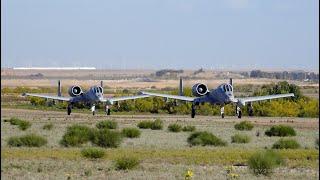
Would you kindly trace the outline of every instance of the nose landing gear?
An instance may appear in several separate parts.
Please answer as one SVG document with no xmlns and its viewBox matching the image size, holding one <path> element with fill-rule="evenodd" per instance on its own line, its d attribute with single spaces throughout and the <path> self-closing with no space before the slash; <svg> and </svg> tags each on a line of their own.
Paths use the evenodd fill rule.
<svg viewBox="0 0 320 180">
<path fill-rule="evenodd" d="M 92 114 L 94 117 L 95 113 L 95 104 L 93 104 L 91 108 Z"/>
<path fill-rule="evenodd" d="M 224 118 L 224 106 L 221 106 L 220 113 L 221 111 L 221 118 Z"/>
<path fill-rule="evenodd" d="M 238 118 L 240 119 L 242 116 L 242 112 L 240 107 L 238 106 L 236 106 L 236 113 Z"/>
</svg>

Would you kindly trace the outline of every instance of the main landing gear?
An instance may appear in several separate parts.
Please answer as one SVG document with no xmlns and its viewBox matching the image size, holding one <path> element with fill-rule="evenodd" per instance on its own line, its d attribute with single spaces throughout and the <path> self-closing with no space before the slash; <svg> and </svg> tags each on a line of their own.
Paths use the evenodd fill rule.
<svg viewBox="0 0 320 180">
<path fill-rule="evenodd" d="M 253 106 L 251 102 L 249 102 L 247 106 L 248 108 L 248 114 L 249 116 L 253 116 Z"/>
<path fill-rule="evenodd" d="M 195 109 L 195 105 L 193 104 L 192 103 L 191 112 L 191 118 L 194 118 L 196 113 Z"/>
<path fill-rule="evenodd" d="M 107 115 L 111 115 L 111 111 L 108 105 L 106 105 L 106 113 Z"/>
<path fill-rule="evenodd" d="M 68 104 L 67 109 L 67 114 L 70 115 L 72 110 L 72 104 Z"/>
</svg>

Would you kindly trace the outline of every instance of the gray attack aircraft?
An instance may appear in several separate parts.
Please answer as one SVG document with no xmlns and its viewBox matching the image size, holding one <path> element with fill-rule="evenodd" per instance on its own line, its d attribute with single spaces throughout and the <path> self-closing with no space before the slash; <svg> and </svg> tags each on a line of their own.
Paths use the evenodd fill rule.
<svg viewBox="0 0 320 180">
<path fill-rule="evenodd" d="M 39 98 L 51 99 L 61 101 L 67 101 L 68 103 L 67 110 L 67 114 L 70 115 L 73 107 L 75 103 L 83 103 L 86 105 L 90 105 L 94 116 L 95 108 L 95 104 L 99 103 L 103 103 L 107 105 L 106 106 L 107 115 L 110 115 L 110 109 L 108 105 L 112 105 L 115 102 L 126 100 L 130 100 L 135 99 L 149 97 L 149 95 L 141 95 L 143 94 L 132 96 L 127 96 L 119 97 L 105 98 L 103 95 L 102 81 L 100 86 L 94 86 L 90 87 L 88 91 L 83 91 L 81 87 L 75 85 L 70 87 L 67 93 L 71 96 L 69 97 L 65 97 L 61 96 L 61 91 L 60 80 L 58 83 L 58 96 L 47 95 L 41 94 L 25 93 L 21 94 L 24 96 L 41 97 Z"/>
<path fill-rule="evenodd" d="M 283 94 L 279 94 L 263 96 L 250 97 L 236 98 L 233 93 L 232 79 L 230 79 L 230 83 L 225 83 L 220 85 L 215 89 L 209 90 L 205 84 L 199 83 L 193 85 L 192 90 L 192 94 L 196 97 L 191 97 L 183 96 L 182 87 L 182 79 L 180 79 L 180 92 L 179 96 L 175 95 L 163 94 L 148 92 L 141 91 L 140 94 L 144 95 L 155 96 L 174 99 L 179 100 L 190 102 L 192 103 L 191 113 L 191 117 L 194 118 L 196 113 L 195 106 L 205 103 L 209 103 L 213 105 L 221 105 L 221 115 L 224 119 L 224 105 L 232 103 L 236 105 L 236 113 L 239 119 L 242 115 L 241 111 L 241 107 L 242 109 L 247 103 L 248 107 L 249 116 L 253 116 L 253 111 L 252 102 L 266 100 L 274 99 L 278 98 L 293 97 L 294 95 L 293 93 Z"/>
</svg>

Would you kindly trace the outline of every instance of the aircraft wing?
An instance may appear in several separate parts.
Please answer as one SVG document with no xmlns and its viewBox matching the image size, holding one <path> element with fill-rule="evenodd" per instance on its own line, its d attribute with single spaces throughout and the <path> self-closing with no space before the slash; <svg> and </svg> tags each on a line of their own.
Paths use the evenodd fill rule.
<svg viewBox="0 0 320 180">
<path fill-rule="evenodd" d="M 42 94 L 25 93 L 24 93 L 23 92 L 22 96 L 28 96 L 37 97 L 51 99 L 65 101 L 70 101 L 71 97 L 70 97 L 54 96 Z"/>
<path fill-rule="evenodd" d="M 168 98 L 182 100 L 186 101 L 190 101 L 190 102 L 194 101 L 195 97 L 179 96 L 175 95 L 161 94 L 157 93 L 145 92 L 142 91 L 141 93 L 145 95 L 155 96 Z"/>
<path fill-rule="evenodd" d="M 274 95 L 260 96 L 252 97 L 238 98 L 238 102 L 239 101 L 243 103 L 250 102 L 259 101 L 273 99 L 280 98 L 289 97 L 293 97 L 294 95 L 293 93 L 289 93 L 287 94 L 280 94 Z"/>
<path fill-rule="evenodd" d="M 115 97 L 111 98 L 107 98 L 103 100 L 104 102 L 108 101 L 113 102 L 127 100 L 129 100 L 143 98 L 150 97 L 150 95 L 146 95 L 142 94 L 141 95 L 131 96 Z"/>
</svg>

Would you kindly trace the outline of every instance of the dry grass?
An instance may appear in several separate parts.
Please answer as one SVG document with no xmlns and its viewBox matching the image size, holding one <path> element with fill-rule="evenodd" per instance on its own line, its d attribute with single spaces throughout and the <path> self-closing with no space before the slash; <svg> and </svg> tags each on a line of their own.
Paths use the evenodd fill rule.
<svg viewBox="0 0 320 180">
<path fill-rule="evenodd" d="M 116 171 L 113 166 L 113 162 L 108 160 L 102 160 L 95 161 L 82 159 L 70 161 L 71 160 L 53 159 L 38 160 L 38 161 L 23 159 L 4 159 L 1 164 L 2 171 L 1 176 L 5 179 L 12 179 L 13 177 L 17 177 L 17 179 L 66 179 L 69 177 L 72 179 L 149 179 L 167 179 L 169 180 L 182 179 L 187 169 L 192 169 L 194 173 L 194 179 L 208 179 L 208 177 L 215 180 L 226 179 L 225 167 L 218 165 L 196 165 L 174 164 L 163 162 L 142 162 L 138 168 L 128 171 Z M 262 177 L 264 176 L 257 177 L 251 174 L 246 167 L 235 167 L 235 173 L 240 174 L 240 179 L 257 179 L 261 180 L 268 179 L 293 179 L 298 180 L 307 178 L 310 179 L 318 179 L 319 173 L 317 169 L 298 168 L 294 169 L 283 167 L 277 168 L 272 177 Z"/>
<path fill-rule="evenodd" d="M 297 134 L 295 138 L 301 145 L 303 149 L 293 150 L 282 150 L 278 151 L 286 158 L 287 166 L 276 169 L 274 177 L 285 177 L 289 179 L 301 179 L 307 176 L 311 179 L 316 179 L 320 176 L 317 170 L 319 152 L 315 148 L 315 140 L 319 135 L 318 119 L 306 118 L 291 118 L 295 123 L 286 123 L 288 118 L 250 118 L 244 117 L 243 120 L 248 120 L 254 123 L 256 129 L 244 133 L 253 139 L 249 144 L 231 144 L 231 136 L 237 132 L 233 127 L 235 123 L 239 122 L 237 118 L 227 117 L 223 120 L 218 117 L 198 116 L 194 119 L 188 116 L 166 115 L 113 115 L 109 117 L 98 115 L 93 118 L 91 114 L 77 113 L 67 116 L 65 112 L 42 111 L 13 109 L 1 109 L 1 137 L 2 177 L 6 178 L 11 177 L 28 179 L 32 178 L 36 179 L 54 177 L 58 179 L 67 179 L 66 174 L 76 178 L 86 179 L 87 175 L 94 179 L 98 178 L 119 179 L 134 179 L 139 177 L 145 179 L 181 179 L 186 170 L 191 167 L 195 174 L 195 179 L 205 179 L 207 175 L 220 179 L 225 179 L 224 166 L 236 163 L 245 163 L 248 156 L 257 150 L 266 147 L 270 148 L 280 137 L 267 137 L 262 133 L 271 126 L 270 119 L 274 120 L 278 123 L 284 123 L 295 127 Z M 164 127 L 175 122 L 186 125 L 195 125 L 197 130 L 211 132 L 229 143 L 228 147 L 189 147 L 187 141 L 190 132 L 170 133 L 166 129 L 155 131 L 148 129 L 142 129 L 140 138 L 126 138 L 118 149 L 105 149 L 106 156 L 102 159 L 94 162 L 81 158 L 81 148 L 63 148 L 58 144 L 67 127 L 73 124 L 80 124 L 94 127 L 97 122 L 108 119 L 113 119 L 118 122 L 119 128 L 134 127 L 140 120 L 154 120 L 160 117 L 164 122 Z M 41 148 L 10 148 L 5 141 L 11 136 L 22 135 L 26 133 L 36 133 L 48 139 L 48 144 Z M 133 156 L 142 160 L 141 165 L 136 169 L 126 172 L 116 171 L 112 165 L 112 161 L 125 155 Z M 13 126 L 2 121 L 13 116 L 31 121 L 33 125 L 24 132 Z M 237 171 L 240 175 L 240 179 L 264 179 L 264 177 L 256 177 L 250 174 L 246 167 L 238 167 Z M 43 130 L 42 127 L 49 122 L 53 123 L 55 128 L 49 131 Z M 260 131 L 261 136 L 255 137 L 256 131 Z M 88 143 L 85 147 L 91 147 Z"/>
<path fill-rule="evenodd" d="M 130 149 L 126 148 L 112 149 L 105 149 L 105 153 L 104 160 L 114 160 L 118 158 L 126 156 L 133 157 L 148 162 L 159 162 L 177 164 L 202 165 L 215 165 L 242 164 L 246 165 L 246 161 L 251 155 L 257 151 L 257 149 L 248 150 L 238 149 L 219 148 L 212 150 L 202 147 L 190 148 L 184 150 L 158 149 Z M 50 159 L 59 159 L 78 160 L 82 158 L 81 153 L 81 148 L 57 148 L 53 149 L 41 148 L 6 148 L 2 150 L 1 155 L 4 159 L 27 159 L 31 160 Z M 298 150 L 281 150 L 277 151 L 286 159 L 287 167 L 293 168 L 294 167 L 310 167 L 314 168 L 317 167 L 319 154 L 317 150 L 313 149 L 300 149 Z"/>
</svg>

